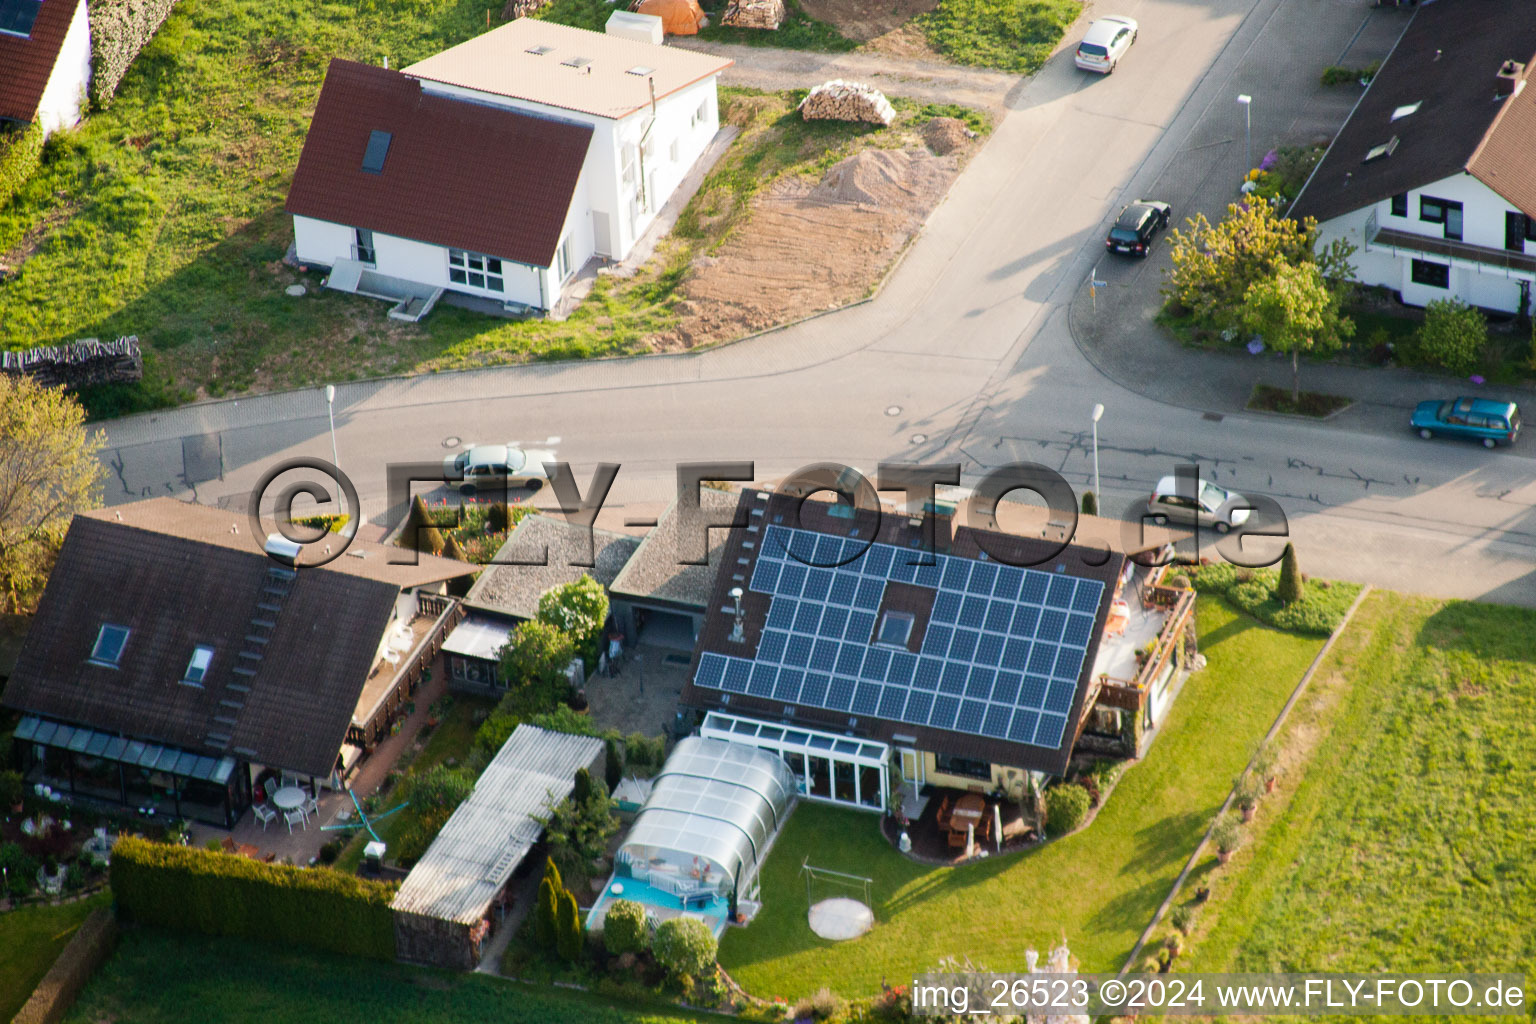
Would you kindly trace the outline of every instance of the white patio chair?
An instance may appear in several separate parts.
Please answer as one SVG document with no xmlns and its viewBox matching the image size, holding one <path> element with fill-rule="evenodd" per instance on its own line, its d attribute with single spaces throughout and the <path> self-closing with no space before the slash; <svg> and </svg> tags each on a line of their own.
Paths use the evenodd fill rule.
<svg viewBox="0 0 1536 1024">
<path fill-rule="evenodd" d="M 304 815 L 303 808 L 293 810 L 284 812 L 284 818 L 290 833 L 291 834 L 293 824 L 297 821 L 303 828 L 307 830 L 307 820 Z"/>
<path fill-rule="evenodd" d="M 318 815 L 319 806 L 318 799 L 312 795 L 307 797 L 302 809 L 307 820 L 311 815 Z"/>
<path fill-rule="evenodd" d="M 257 804 L 253 806 L 253 813 L 256 819 L 261 822 L 264 832 L 267 825 L 277 817 L 276 812 L 270 808 L 263 804 Z"/>
</svg>

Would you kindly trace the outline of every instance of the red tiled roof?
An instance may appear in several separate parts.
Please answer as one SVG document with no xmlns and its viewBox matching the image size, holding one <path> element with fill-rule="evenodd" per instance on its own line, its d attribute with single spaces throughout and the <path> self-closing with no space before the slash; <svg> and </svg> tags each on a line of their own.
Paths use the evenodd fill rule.
<svg viewBox="0 0 1536 1024">
<path fill-rule="evenodd" d="M 464 249 L 535 266 L 551 265 L 591 138 L 592 127 L 426 94 L 417 80 L 394 71 L 338 59 L 331 62 L 285 206 L 290 213 L 438 245 Z M 361 168 L 372 131 L 392 133 L 382 173 L 367 173 Z"/>
<path fill-rule="evenodd" d="M 11 119 L 30 123 L 33 119 L 80 0 L 43 0 L 28 38 L 0 33 L 0 119 Z"/>
</svg>

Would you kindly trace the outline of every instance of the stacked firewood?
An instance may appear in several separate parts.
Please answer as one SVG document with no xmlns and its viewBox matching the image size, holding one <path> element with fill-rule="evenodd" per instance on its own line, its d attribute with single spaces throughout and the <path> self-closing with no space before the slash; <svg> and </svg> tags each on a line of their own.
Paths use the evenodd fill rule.
<svg viewBox="0 0 1536 1024">
<path fill-rule="evenodd" d="M 783 0 L 732 0 L 722 18 L 722 24 L 731 26 L 762 29 L 776 30 L 787 16 Z"/>
<path fill-rule="evenodd" d="M 828 81 L 812 89 L 800 105 L 803 119 L 821 119 L 875 123 L 889 126 L 895 118 L 895 110 L 880 91 L 867 85 L 839 80 Z"/>
<path fill-rule="evenodd" d="M 45 387 L 78 388 L 97 384 L 138 382 L 142 377 L 143 365 L 136 335 L 105 342 L 95 339 L 85 339 L 66 345 L 35 348 L 18 352 L 0 352 L 0 372 L 15 375 L 27 375 Z"/>
<path fill-rule="evenodd" d="M 503 8 L 501 17 L 504 22 L 529 15 L 545 6 L 550 0 L 507 0 Z"/>
</svg>

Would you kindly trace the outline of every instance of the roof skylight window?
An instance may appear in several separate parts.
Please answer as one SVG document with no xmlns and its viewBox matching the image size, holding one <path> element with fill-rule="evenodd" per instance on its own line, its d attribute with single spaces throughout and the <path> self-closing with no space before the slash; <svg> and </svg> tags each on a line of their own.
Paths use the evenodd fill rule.
<svg viewBox="0 0 1536 1024">
<path fill-rule="evenodd" d="M 111 624 L 102 624 L 90 658 L 90 662 L 108 667 L 117 667 L 130 632 L 127 627 Z"/>
<path fill-rule="evenodd" d="M 190 685 L 201 685 L 210 665 L 214 650 L 211 646 L 197 645 L 193 652 L 182 681 Z"/>
<path fill-rule="evenodd" d="M 1395 121 L 1413 114 L 1419 110 L 1422 105 L 1422 101 L 1417 101 L 1413 103 L 1397 107 L 1392 114 L 1390 120 Z"/>
</svg>

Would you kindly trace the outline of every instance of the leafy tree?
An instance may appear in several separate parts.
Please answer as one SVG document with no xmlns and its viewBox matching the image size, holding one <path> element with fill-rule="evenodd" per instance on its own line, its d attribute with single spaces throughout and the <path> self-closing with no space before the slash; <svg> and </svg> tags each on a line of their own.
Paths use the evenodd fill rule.
<svg viewBox="0 0 1536 1024">
<path fill-rule="evenodd" d="M 617 956 L 630 952 L 638 953 L 645 949 L 649 941 L 645 910 L 641 904 L 627 900 L 617 900 L 610 904 L 604 917 L 603 932 L 604 945 L 609 953 Z"/>
<path fill-rule="evenodd" d="M 717 943 L 708 926 L 698 919 L 680 917 L 666 920 L 657 929 L 652 946 L 656 959 L 674 975 L 700 976 L 712 973 L 717 957 Z"/>
<path fill-rule="evenodd" d="M 1276 595 L 1281 604 L 1288 605 L 1302 599 L 1304 595 L 1303 585 L 1297 557 L 1293 544 L 1287 542 L 1282 557 L 1279 580 Z"/>
<path fill-rule="evenodd" d="M 568 889 L 563 889 L 559 895 L 556 915 L 558 950 L 562 958 L 573 963 L 580 962 L 584 949 L 584 929 L 575 897 Z"/>
<path fill-rule="evenodd" d="M 575 653 L 571 637 L 560 629 L 546 622 L 536 620 L 518 624 L 501 654 L 501 677 L 508 682 L 509 692 L 502 704 L 524 716 L 552 711 L 570 691 L 565 671 Z"/>
<path fill-rule="evenodd" d="M 594 784 L 589 770 L 585 767 L 580 767 L 576 771 L 571 799 L 578 804 L 586 803 L 594 794 Z"/>
<path fill-rule="evenodd" d="M 1098 509 L 1096 496 L 1092 490 L 1084 492 L 1081 501 L 1081 513 L 1089 515 L 1098 515 Z"/>
<path fill-rule="evenodd" d="M 21 896 L 29 892 L 36 885 L 36 873 L 40 865 L 37 860 L 28 854 L 18 843 L 12 842 L 0 843 L 0 868 L 5 869 L 0 876 L 4 878 L 10 895 Z"/>
<path fill-rule="evenodd" d="M 590 576 L 585 574 L 578 580 L 552 588 L 541 595 L 539 602 L 538 620 L 556 627 L 572 638 L 577 652 L 585 659 L 589 670 L 596 665 L 602 631 L 608 617 L 609 601 L 603 586 Z"/>
<path fill-rule="evenodd" d="M 75 512 L 100 506 L 105 468 L 97 456 L 104 443 L 103 435 L 85 431 L 83 410 L 75 399 L 59 390 L 42 387 L 30 378 L 0 374 L 0 612 L 27 613 L 33 610 Z"/>
<path fill-rule="evenodd" d="M 1467 375 L 1474 371 L 1487 339 L 1487 324 L 1482 312 L 1454 297 L 1431 301 L 1426 309 L 1425 322 L 1419 330 L 1415 354 L 1422 363 L 1443 368 L 1456 375 Z"/>
<path fill-rule="evenodd" d="M 421 857 L 453 812 L 473 792 L 474 782 L 463 772 L 438 763 L 422 772 L 407 776 L 400 788 L 400 799 L 409 803 L 405 826 L 397 833 L 395 854 L 397 858 L 415 860 Z"/>
<path fill-rule="evenodd" d="M 540 882 L 535 909 L 534 925 L 536 942 L 541 949 L 548 951 L 556 948 L 558 935 L 557 914 L 558 894 L 564 892 L 546 875 Z"/>
<path fill-rule="evenodd" d="M 606 853 L 608 840 L 618 829 L 619 823 L 613 812 L 613 802 L 606 787 L 601 781 L 593 779 L 583 769 L 578 774 L 578 789 L 583 774 L 586 778 L 583 796 L 574 789 L 571 797 L 563 801 L 544 818 L 536 818 L 544 828 L 551 860 L 578 874 L 585 874 L 591 864 Z"/>
<path fill-rule="evenodd" d="M 547 857 L 544 872 L 544 878 L 549 879 L 557 892 L 565 888 L 563 880 L 562 874 L 557 865 L 552 857 Z"/>
<path fill-rule="evenodd" d="M 1338 297 L 1328 289 L 1315 264 L 1290 265 L 1282 263 L 1270 274 L 1251 283 L 1244 294 L 1240 315 L 1243 327 L 1261 335 L 1271 349 L 1292 355 L 1293 375 L 1293 400 L 1299 404 L 1299 354 L 1332 351 L 1354 332 L 1353 322 L 1340 314 Z"/>
<path fill-rule="evenodd" d="M 1240 310 L 1251 285 L 1272 276 L 1281 265 L 1300 266 L 1311 262 L 1326 281 L 1347 282 L 1354 272 L 1349 260 L 1356 249 L 1342 238 L 1316 250 L 1317 222 L 1312 217 L 1300 222 L 1279 216 L 1268 202 L 1229 205 L 1226 217 L 1214 227 L 1201 213 L 1186 221 L 1187 227 L 1170 231 L 1169 248 L 1173 266 L 1163 290 L 1168 299 L 1188 309 L 1198 322 L 1221 329 L 1241 327 Z"/>
</svg>

